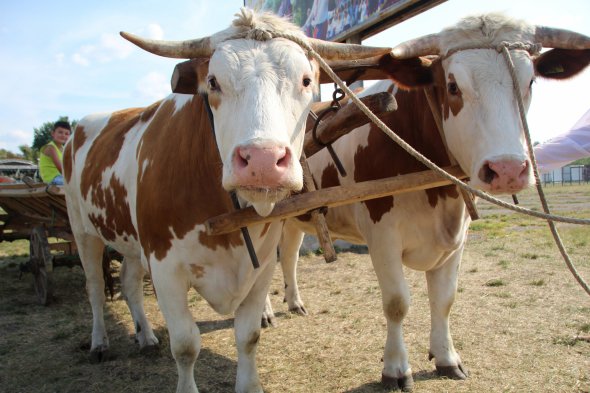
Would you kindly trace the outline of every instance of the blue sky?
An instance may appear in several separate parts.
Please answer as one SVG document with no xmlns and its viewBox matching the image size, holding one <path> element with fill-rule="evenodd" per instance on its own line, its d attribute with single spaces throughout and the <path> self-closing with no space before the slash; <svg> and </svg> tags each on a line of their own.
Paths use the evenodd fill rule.
<svg viewBox="0 0 590 393">
<path fill-rule="evenodd" d="M 18 145 L 32 144 L 34 128 L 65 115 L 77 120 L 88 114 L 148 105 L 170 93 L 169 78 L 177 61 L 148 54 L 126 42 L 117 34 L 122 30 L 153 38 L 178 40 L 206 36 L 227 27 L 243 2 L 239 0 L 168 0 L 84 1 L 56 0 L 49 2 L 34 0 L 0 2 L 0 148 L 18 152 Z M 586 0 L 449 0 L 441 5 L 365 41 L 369 45 L 392 46 L 405 40 L 425 34 L 437 32 L 465 15 L 480 12 L 501 11 L 534 23 L 566 28 L 590 35 L 590 1 Z M 535 86 L 533 102 L 528 118 L 534 141 L 543 141 L 568 129 L 590 108 L 587 93 L 590 83 L 590 70 L 586 70 L 581 76 L 566 82 L 539 81 Z"/>
</svg>

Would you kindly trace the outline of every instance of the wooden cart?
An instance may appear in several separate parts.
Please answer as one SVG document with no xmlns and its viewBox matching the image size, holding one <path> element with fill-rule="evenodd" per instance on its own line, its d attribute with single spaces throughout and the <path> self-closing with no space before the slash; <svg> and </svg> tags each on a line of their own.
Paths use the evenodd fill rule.
<svg viewBox="0 0 590 393">
<path fill-rule="evenodd" d="M 22 269 L 32 273 L 34 287 L 39 301 L 42 305 L 46 305 L 51 301 L 53 294 L 53 286 L 52 273 L 54 268 L 58 266 L 72 266 L 80 264 L 74 239 L 69 222 L 63 187 L 41 183 L 30 182 L 24 183 L 16 183 L 0 184 L 0 206 L 4 211 L 0 216 L 0 241 L 11 241 L 23 239 L 28 239 L 30 243 L 30 258 Z M 103 270 L 105 271 L 108 285 L 112 288 L 110 281 L 110 263 L 111 251 L 103 258 Z M 58 240 L 49 242 L 50 237 Z"/>
</svg>

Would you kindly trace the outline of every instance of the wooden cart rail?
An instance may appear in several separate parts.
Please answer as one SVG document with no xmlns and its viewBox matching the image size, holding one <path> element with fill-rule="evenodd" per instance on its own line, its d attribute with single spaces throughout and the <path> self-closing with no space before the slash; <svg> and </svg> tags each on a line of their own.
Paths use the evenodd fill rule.
<svg viewBox="0 0 590 393">
<path fill-rule="evenodd" d="M 9 241 L 21 239 L 29 239 L 32 227 L 39 225 L 45 225 L 51 228 L 54 236 L 69 240 L 73 239 L 70 230 L 64 193 L 62 187 L 38 183 L 29 184 L 18 183 L 14 184 L 4 184 L 0 186 L 0 206 L 6 213 L 0 217 L 3 223 L 0 227 L 0 241 Z"/>
</svg>

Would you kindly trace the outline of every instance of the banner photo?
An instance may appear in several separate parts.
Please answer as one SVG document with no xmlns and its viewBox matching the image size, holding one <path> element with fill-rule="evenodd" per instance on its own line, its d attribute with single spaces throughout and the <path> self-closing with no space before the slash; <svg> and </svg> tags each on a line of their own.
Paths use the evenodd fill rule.
<svg viewBox="0 0 590 393">
<path fill-rule="evenodd" d="M 403 7 L 409 0 L 244 0 L 244 6 L 255 9 L 272 12 L 280 16 L 289 18 L 292 22 L 301 27 L 307 36 L 327 40 L 338 40 L 344 37 L 352 30 L 360 30 L 375 23 L 381 15 L 390 13 L 393 9 Z"/>
</svg>

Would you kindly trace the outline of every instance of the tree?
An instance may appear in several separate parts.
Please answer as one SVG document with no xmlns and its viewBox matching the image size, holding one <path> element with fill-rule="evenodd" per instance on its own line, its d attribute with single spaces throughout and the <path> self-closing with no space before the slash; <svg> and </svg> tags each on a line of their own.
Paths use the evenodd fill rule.
<svg viewBox="0 0 590 393">
<path fill-rule="evenodd" d="M 22 154 L 22 157 L 27 160 L 32 162 L 37 163 L 38 158 L 39 154 L 39 151 L 34 149 L 27 145 L 22 145 L 18 147 Z"/>
<path fill-rule="evenodd" d="M 579 159 L 571 163 L 571 165 L 590 165 L 590 157 L 586 158 Z"/>
<path fill-rule="evenodd" d="M 12 152 L 5 149 L 0 149 L 0 159 L 23 158 L 17 154 Z"/>
<path fill-rule="evenodd" d="M 45 122 L 42 126 L 38 128 L 34 128 L 34 137 L 33 141 L 32 148 L 37 154 L 41 147 L 42 147 L 48 143 L 52 140 L 51 134 L 55 122 Z M 60 116 L 56 121 L 69 121 L 68 116 Z M 70 122 L 71 126 L 73 131 L 74 130 L 78 120 L 74 120 Z"/>
</svg>

